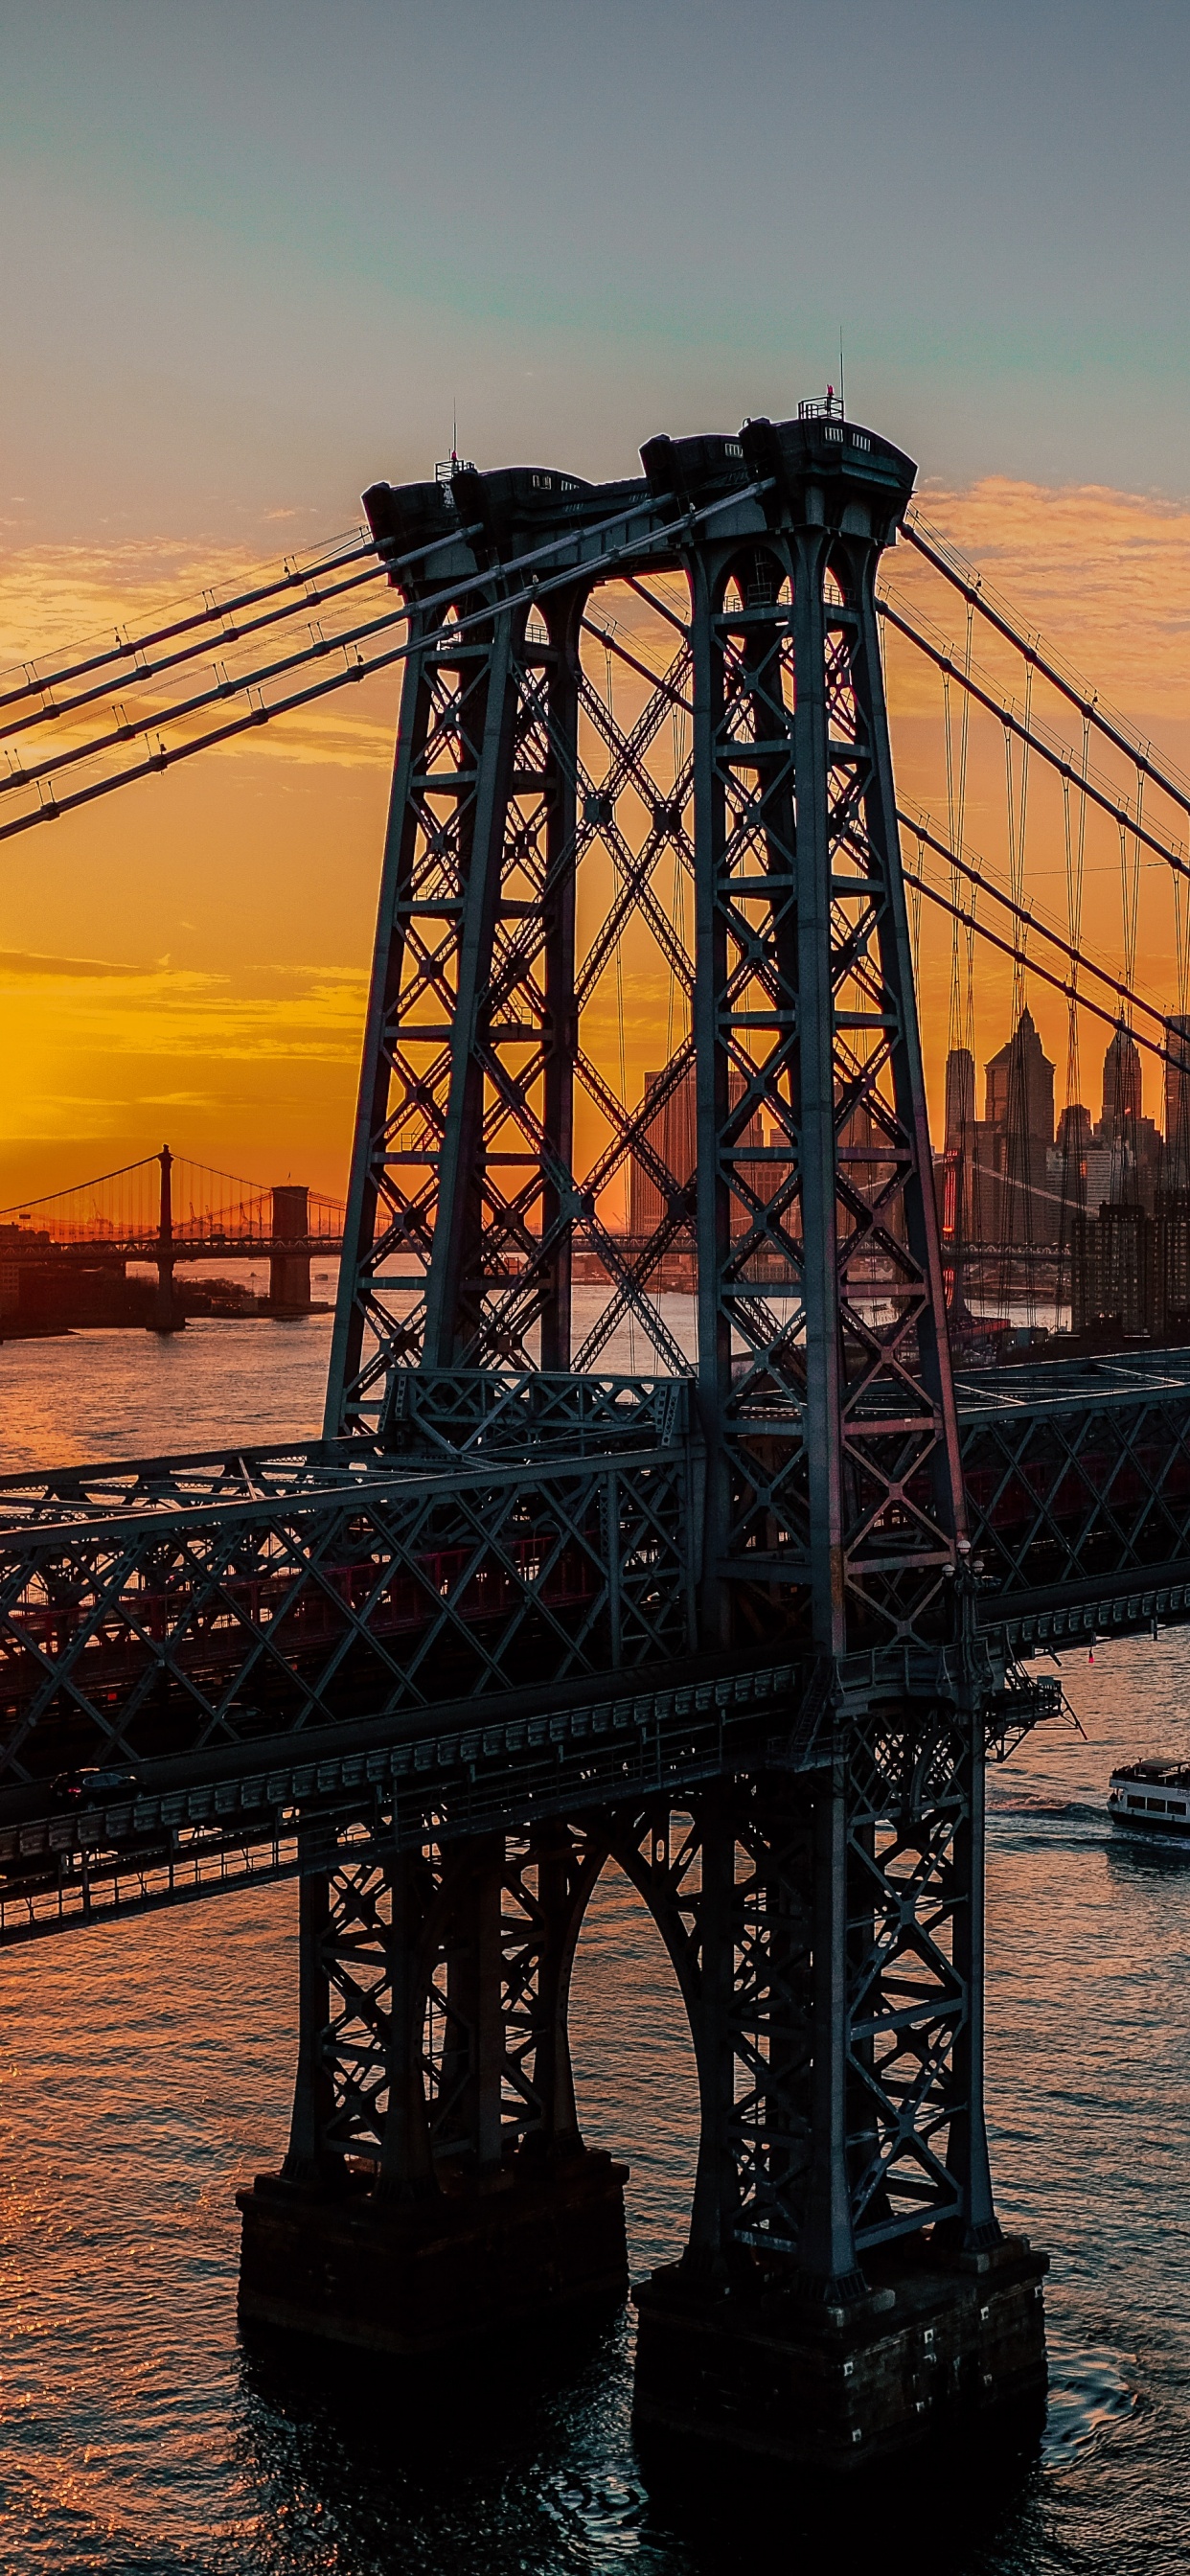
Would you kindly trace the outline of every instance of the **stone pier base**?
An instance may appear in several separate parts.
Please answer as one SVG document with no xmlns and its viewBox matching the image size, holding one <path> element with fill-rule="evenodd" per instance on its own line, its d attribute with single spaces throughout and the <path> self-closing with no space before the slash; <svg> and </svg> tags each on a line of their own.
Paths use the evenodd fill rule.
<svg viewBox="0 0 1190 2576">
<path fill-rule="evenodd" d="M 415 2201 L 381 2199 L 355 2174 L 335 2196 L 267 2174 L 236 2196 L 243 2218 L 239 2305 L 245 2320 L 412 2358 L 518 2325 L 534 2325 L 578 2304 L 622 2297 L 628 2287 L 623 2192 L 629 2169 L 601 2152 L 584 2151 L 549 2164 L 515 2166 Z"/>
<path fill-rule="evenodd" d="M 679 2266 L 658 2272 L 634 2294 L 639 2313 L 635 2419 L 642 2434 L 679 2439 L 827 2471 L 851 2472 L 971 2422 L 1007 2433 L 1043 2423 L 1047 2383 L 1042 2282 L 1049 2261 L 1017 2236 L 982 2254 L 931 2262 L 928 2251 L 870 2272 L 873 2294 L 852 2308 L 813 2308 L 788 2289 L 734 2286 L 718 2293 L 687 2278 Z"/>
</svg>

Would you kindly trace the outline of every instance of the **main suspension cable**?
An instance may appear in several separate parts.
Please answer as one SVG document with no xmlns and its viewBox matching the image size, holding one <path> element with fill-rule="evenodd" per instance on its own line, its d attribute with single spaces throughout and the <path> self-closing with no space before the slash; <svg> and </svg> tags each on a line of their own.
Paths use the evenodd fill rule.
<svg viewBox="0 0 1190 2576">
<path fill-rule="evenodd" d="M 1115 998 L 1112 1026 L 1118 1026 L 1121 1008 L 1144 1013 L 1165 1028 L 1167 1015 L 1123 979 L 1103 967 L 1024 902 L 1019 902 L 989 877 L 973 859 L 952 849 L 929 825 L 925 819 L 898 809 L 898 821 L 920 846 L 924 846 L 967 881 L 975 894 L 988 896 L 1013 917 L 1015 946 L 1007 951 L 1015 957 L 1021 953 L 1022 931 L 1044 939 L 1059 951 L 1077 975 L 1084 972 L 1097 979 Z M 984 925 L 966 913 L 959 915 L 973 934 L 984 935 Z M 1035 955 L 1030 961 L 1030 972 L 1036 964 Z"/>
<path fill-rule="evenodd" d="M 1183 845 L 1155 833 L 1132 810 L 1127 799 L 1088 772 L 1074 770 L 1069 746 L 1047 741 L 1035 718 L 1024 721 L 1011 702 L 982 684 L 973 673 L 958 667 L 951 652 L 925 634 L 906 612 L 886 595 L 878 601 L 879 615 L 927 657 L 940 672 L 949 672 L 983 709 L 1022 742 L 1034 750 L 1061 776 L 1078 780 L 1080 790 L 1114 820 L 1132 831 L 1137 841 L 1170 866 L 1190 876 L 1190 860 Z"/>
<path fill-rule="evenodd" d="M 203 606 L 135 636 L 121 635 L 117 627 L 115 644 L 42 674 L 35 673 L 36 658 L 22 665 L 25 676 L 20 686 L 0 692 L 0 714 L 10 707 L 99 670 L 130 661 L 161 644 L 257 604 L 376 553 L 376 540 L 357 530 L 342 538 L 328 541 L 329 550 L 319 550 L 310 566 L 301 569 L 288 557 L 281 573 L 219 601 L 204 592 Z M 45 712 L 50 718 L 64 711 L 52 707 Z"/>
<path fill-rule="evenodd" d="M 1187 1060 L 1143 1030 L 1133 1030 L 1134 1042 L 1164 1064 L 1173 1066 L 1185 1075 Z M 905 883 L 916 888 L 935 906 L 950 915 L 954 908 L 949 897 L 926 878 L 905 867 Z M 1001 936 L 984 922 L 976 923 L 974 914 L 963 911 L 959 917 L 977 930 L 979 937 L 1013 960 L 1016 953 L 1013 939 Z M 1033 958 L 1031 972 L 1068 1000 L 1078 989 L 1071 978 L 1064 979 L 1041 960 Z M 1119 1027 L 1118 1015 L 1086 993 L 1078 992 L 1078 1004 L 1114 1031 Z M 1144 1004 L 1154 1017 L 1161 1018 L 1151 1005 Z M 1088 962 L 1084 957 L 1077 962 L 1084 969 Z M 1109 984 L 1113 980 L 1104 974 L 1103 980 Z"/>
<path fill-rule="evenodd" d="M 136 688 L 206 656 L 214 645 L 217 649 L 241 643 L 247 637 L 273 626 L 308 616 L 311 611 L 386 576 L 389 567 L 384 562 L 373 562 L 362 572 L 313 590 L 308 586 L 298 595 L 289 597 L 281 607 L 268 609 L 232 628 L 223 627 L 216 637 L 205 635 L 153 662 L 137 660 L 125 677 Z M 109 683 L 105 682 L 31 711 L 2 728 L 7 741 L 41 726 L 61 721 L 109 696 Z M 43 775 L 50 763 L 34 768 L 17 767 L 13 774 L 18 783 Z M 92 748 L 102 747 L 104 737 L 94 738 Z"/>
<path fill-rule="evenodd" d="M 405 605 L 332 641 L 319 637 L 300 653 L 225 681 L 181 710 L 159 711 L 102 739 L 104 749 L 157 731 L 159 748 L 114 774 L 58 797 L 52 792 L 30 811 L 0 825 L 0 841 L 94 801 L 139 778 L 160 773 L 203 750 L 217 747 L 280 715 L 311 704 L 346 685 L 400 663 L 427 646 L 424 632 L 387 650 L 364 654 L 363 647 L 413 616 L 412 606 Z M 576 580 L 573 562 L 552 573 L 548 567 L 560 553 L 573 547 L 573 533 L 569 532 L 500 567 L 505 583 L 520 574 L 520 583 L 456 619 L 449 632 L 452 641 L 497 617 L 534 603 Z M 267 704 L 263 702 L 184 743 L 167 748 L 161 739 L 161 727 L 226 697 L 248 695 L 332 652 L 343 652 L 354 645 L 356 658 L 344 668 Z M 626 557 L 638 557 L 654 545 L 671 550 L 682 532 L 711 520 L 739 502 L 740 494 L 731 492 L 644 536 L 636 534 L 608 547 L 597 559 L 603 577 Z M 420 618 L 493 584 L 491 570 L 481 568 L 417 602 Z M 588 541 L 622 527 L 628 514 L 622 510 L 583 532 Z M 97 740 L 81 744 L 58 765 L 75 767 L 97 756 Z M 37 784 L 37 773 L 26 773 L 0 786 Z M 767 479 L 752 487 L 758 498 L 771 487 Z"/>
<path fill-rule="evenodd" d="M 929 530 L 915 509 L 901 523 L 901 533 L 986 622 L 1027 660 L 1080 715 L 1087 726 L 1093 728 L 1190 818 L 1190 784 L 1152 758 L 1151 746 L 1130 730 L 1124 718 L 1104 711 L 1097 692 L 1092 691 L 1072 672 L 1064 673 L 1053 656 L 1019 629 L 1004 603 L 999 605 L 979 574 L 935 531 Z"/>
<path fill-rule="evenodd" d="M 404 600 L 384 615 L 330 637 L 311 634 L 310 644 L 299 652 L 230 677 L 214 662 L 215 684 L 186 699 L 129 720 L 120 708 L 121 723 L 29 768 L 12 759 L 9 777 L 0 778 L 0 794 L 38 785 L 45 778 L 100 756 L 103 752 L 186 718 L 214 703 L 258 689 L 313 658 L 347 648 L 410 618 L 410 604 Z M 473 528 L 455 530 L 395 560 L 385 560 L 341 587 L 347 590 L 385 574 L 401 573 L 447 544 L 477 533 Z M 292 622 L 314 604 L 305 596 L 239 630 L 243 634 L 284 619 Z M 74 702 L 44 711 L 44 721 L 62 717 L 77 706 L 107 694 L 99 689 Z M 209 637 L 176 658 L 182 663 L 208 651 Z M 457 593 L 449 585 L 438 596 L 446 602 Z M 137 672 L 134 677 L 153 676 L 153 672 Z M 239 640 L 229 636 L 218 641 Z M 463 588 L 475 586 L 470 580 Z"/>
</svg>

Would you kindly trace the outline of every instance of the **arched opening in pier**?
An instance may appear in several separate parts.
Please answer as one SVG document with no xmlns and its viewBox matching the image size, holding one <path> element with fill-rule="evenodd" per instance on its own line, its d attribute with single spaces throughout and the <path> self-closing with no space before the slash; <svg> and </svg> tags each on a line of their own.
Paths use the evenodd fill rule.
<svg viewBox="0 0 1190 2576">
<path fill-rule="evenodd" d="M 667 1947 L 650 1911 L 619 1865 L 608 1859 L 587 1908 L 576 1951 L 570 1991 L 569 2032 L 580 2128 L 587 2144 L 621 2155 L 632 2167 L 626 2195 L 630 2268 L 634 2276 L 680 2256 L 688 2237 L 699 2136 L 698 2078 L 687 2012 Z"/>
</svg>

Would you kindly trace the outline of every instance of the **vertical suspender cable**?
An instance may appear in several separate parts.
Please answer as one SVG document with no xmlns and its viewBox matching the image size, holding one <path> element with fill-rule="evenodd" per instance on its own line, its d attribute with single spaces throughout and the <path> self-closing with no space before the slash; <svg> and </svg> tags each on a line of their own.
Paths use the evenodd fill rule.
<svg viewBox="0 0 1190 2576">
<path fill-rule="evenodd" d="M 1010 888 L 1015 909 L 1012 942 L 1013 971 L 1002 1186 L 1000 1193 L 1000 1307 L 1009 1311 L 1016 1278 L 1015 1245 L 1019 1226 L 1026 1276 L 1026 1320 L 1033 1324 L 1033 1147 L 1024 1073 L 1021 1021 L 1027 1002 L 1026 935 L 1024 924 L 1024 837 L 1027 809 L 1029 741 L 1022 745 L 1019 815 L 1016 802 L 1012 731 L 1005 723 L 1006 803 Z M 1031 664 L 1027 671 L 1025 720 L 1028 724 L 1033 675 Z"/>
</svg>

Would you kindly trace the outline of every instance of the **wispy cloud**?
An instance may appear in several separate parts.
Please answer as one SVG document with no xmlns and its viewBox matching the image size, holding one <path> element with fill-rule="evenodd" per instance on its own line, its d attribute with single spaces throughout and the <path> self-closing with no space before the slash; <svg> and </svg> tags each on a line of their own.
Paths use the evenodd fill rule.
<svg viewBox="0 0 1190 2576">
<path fill-rule="evenodd" d="M 144 968 L 119 962 L 48 955 L 30 951 L 0 949 L 0 981 L 9 976 L 47 980 L 106 979 L 125 979 L 143 977 Z"/>
<path fill-rule="evenodd" d="M 271 978 L 278 989 L 252 994 L 232 990 L 228 978 L 185 970 L 160 968 L 141 972 L 126 970 L 115 977 L 110 995 L 84 969 L 70 1015 L 72 1045 L 102 1052 L 108 1060 L 125 1057 L 168 1057 L 205 1064 L 267 1060 L 346 1063 L 358 1054 L 363 978 L 356 971 L 278 974 Z M 23 1014 L 9 1013 L 9 1039 L 16 1037 Z M 39 1008 L 30 995 L 29 1009 Z"/>
<path fill-rule="evenodd" d="M 1190 715 L 1190 510 L 1181 502 L 1099 486 L 1049 488 L 992 476 L 962 491 L 926 483 L 919 497 L 923 517 L 973 562 L 980 574 L 1010 601 L 1024 624 L 1078 669 L 1093 690 L 1120 706 L 1145 732 L 1165 722 L 1181 727 Z M 908 547 L 899 547 L 887 566 L 888 580 L 920 597 L 933 580 Z M 956 631 L 962 624 L 962 604 L 951 594 L 951 615 Z"/>
</svg>

